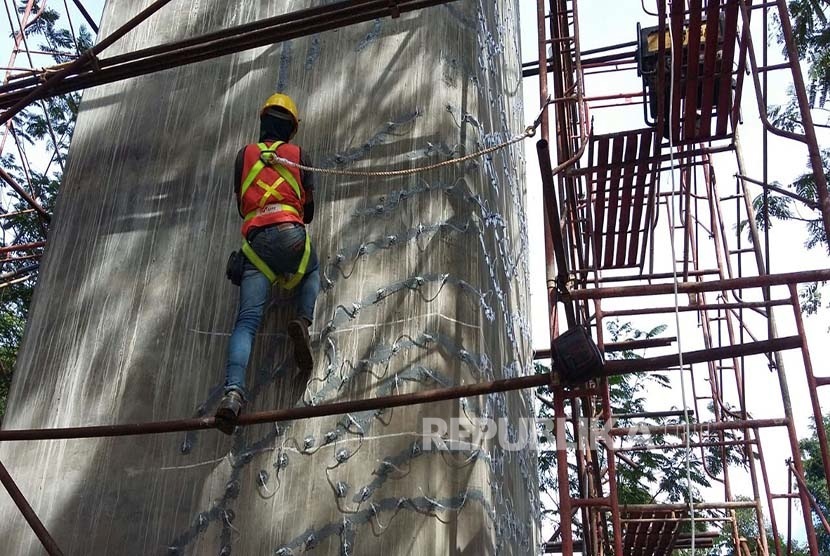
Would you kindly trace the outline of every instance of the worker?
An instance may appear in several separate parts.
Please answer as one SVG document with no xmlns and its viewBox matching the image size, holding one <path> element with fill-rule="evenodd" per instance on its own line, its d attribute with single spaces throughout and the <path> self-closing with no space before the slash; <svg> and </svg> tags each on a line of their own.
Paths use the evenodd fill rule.
<svg viewBox="0 0 830 556">
<path fill-rule="evenodd" d="M 288 95 L 277 93 L 267 99 L 260 111 L 260 129 L 259 144 L 247 144 L 238 153 L 235 164 L 234 187 L 239 214 L 243 218 L 242 233 L 244 239 L 241 251 L 232 254 L 228 264 L 228 278 L 240 287 L 238 314 L 228 347 L 224 393 L 216 414 L 216 425 L 225 434 L 232 434 L 238 417 L 246 402 L 245 375 L 253 343 L 273 284 L 295 292 L 297 315 L 287 326 L 287 333 L 293 344 L 295 361 L 301 371 L 310 372 L 313 364 L 309 335 L 316 299 L 320 289 L 318 259 L 305 227 L 314 217 L 313 174 L 288 163 L 279 163 L 276 158 L 309 166 L 299 147 L 289 142 L 297 132 L 299 121 L 297 106 Z"/>
</svg>

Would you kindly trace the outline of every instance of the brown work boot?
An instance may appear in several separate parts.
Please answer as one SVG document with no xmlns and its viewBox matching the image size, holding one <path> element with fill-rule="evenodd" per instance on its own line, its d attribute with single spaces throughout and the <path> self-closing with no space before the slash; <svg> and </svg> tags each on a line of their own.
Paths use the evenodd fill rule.
<svg viewBox="0 0 830 556">
<path fill-rule="evenodd" d="M 244 406 L 244 400 L 241 394 L 236 390 L 231 390 L 225 394 L 220 403 L 215 416 L 216 422 L 216 427 L 225 434 L 229 435 L 233 434 L 239 414 Z"/>
<path fill-rule="evenodd" d="M 313 367 L 313 361 L 308 330 L 308 324 L 302 319 L 297 319 L 289 322 L 287 328 L 287 332 L 294 345 L 294 355 L 296 363 L 299 369 L 304 372 L 310 372 Z"/>
</svg>

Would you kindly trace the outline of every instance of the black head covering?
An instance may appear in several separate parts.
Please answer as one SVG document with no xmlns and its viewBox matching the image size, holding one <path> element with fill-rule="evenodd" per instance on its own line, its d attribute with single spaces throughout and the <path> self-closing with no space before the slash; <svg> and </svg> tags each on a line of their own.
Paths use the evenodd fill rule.
<svg viewBox="0 0 830 556">
<path fill-rule="evenodd" d="M 269 108 L 260 118 L 260 141 L 270 141 L 274 140 L 281 141 L 288 141 L 294 133 L 295 129 L 295 123 L 292 115 L 286 111 L 278 108 Z"/>
</svg>

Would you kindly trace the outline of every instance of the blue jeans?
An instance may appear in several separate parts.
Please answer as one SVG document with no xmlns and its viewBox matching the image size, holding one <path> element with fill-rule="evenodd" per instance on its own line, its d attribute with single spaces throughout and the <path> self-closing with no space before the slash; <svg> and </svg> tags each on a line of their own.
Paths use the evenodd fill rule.
<svg viewBox="0 0 830 556">
<path fill-rule="evenodd" d="M 226 368 L 225 392 L 236 389 L 245 397 L 245 375 L 255 336 L 261 322 L 264 309 L 270 296 L 271 282 L 253 264 L 246 260 L 245 269 L 240 287 L 239 309 L 235 325 L 229 341 Z M 278 229 L 275 225 L 251 231 L 247 239 L 254 250 L 276 274 L 296 272 L 304 251 L 306 235 L 305 227 L 298 224 L 292 227 L 285 227 Z M 315 302 L 320 289 L 319 265 L 316 253 L 313 246 L 306 273 L 296 289 L 297 316 L 310 322 L 313 320 Z"/>
</svg>

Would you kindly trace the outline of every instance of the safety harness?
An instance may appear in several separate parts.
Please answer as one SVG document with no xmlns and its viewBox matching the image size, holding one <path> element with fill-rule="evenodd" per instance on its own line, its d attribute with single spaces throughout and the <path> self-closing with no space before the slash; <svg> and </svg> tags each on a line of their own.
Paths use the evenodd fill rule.
<svg viewBox="0 0 830 556">
<path fill-rule="evenodd" d="M 277 212 L 289 212 L 299 217 L 297 209 L 290 205 L 278 202 L 284 198 L 276 189 L 283 183 L 288 183 L 296 195 L 298 200 L 303 198 L 301 187 L 295 178 L 287 168 L 281 164 L 275 162 L 275 150 L 285 142 L 275 141 L 270 147 L 263 143 L 256 144 L 260 154 L 259 158 L 251 167 L 241 186 L 240 199 L 244 198 L 246 192 L 253 184 L 265 191 L 258 204 L 257 208 L 244 215 L 245 223 L 259 215 Z M 243 239 L 241 250 L 254 266 L 267 277 L 272 284 L 276 283 L 283 289 L 290 290 L 297 286 L 306 272 L 310 258 L 311 250 L 310 237 L 306 229 L 306 236 L 304 252 L 296 272 L 285 277 L 276 274 L 252 248 L 247 239 Z M 280 175 L 274 183 L 269 184 L 257 177 L 267 164 Z M 269 202 L 272 197 L 275 202 Z"/>
</svg>

